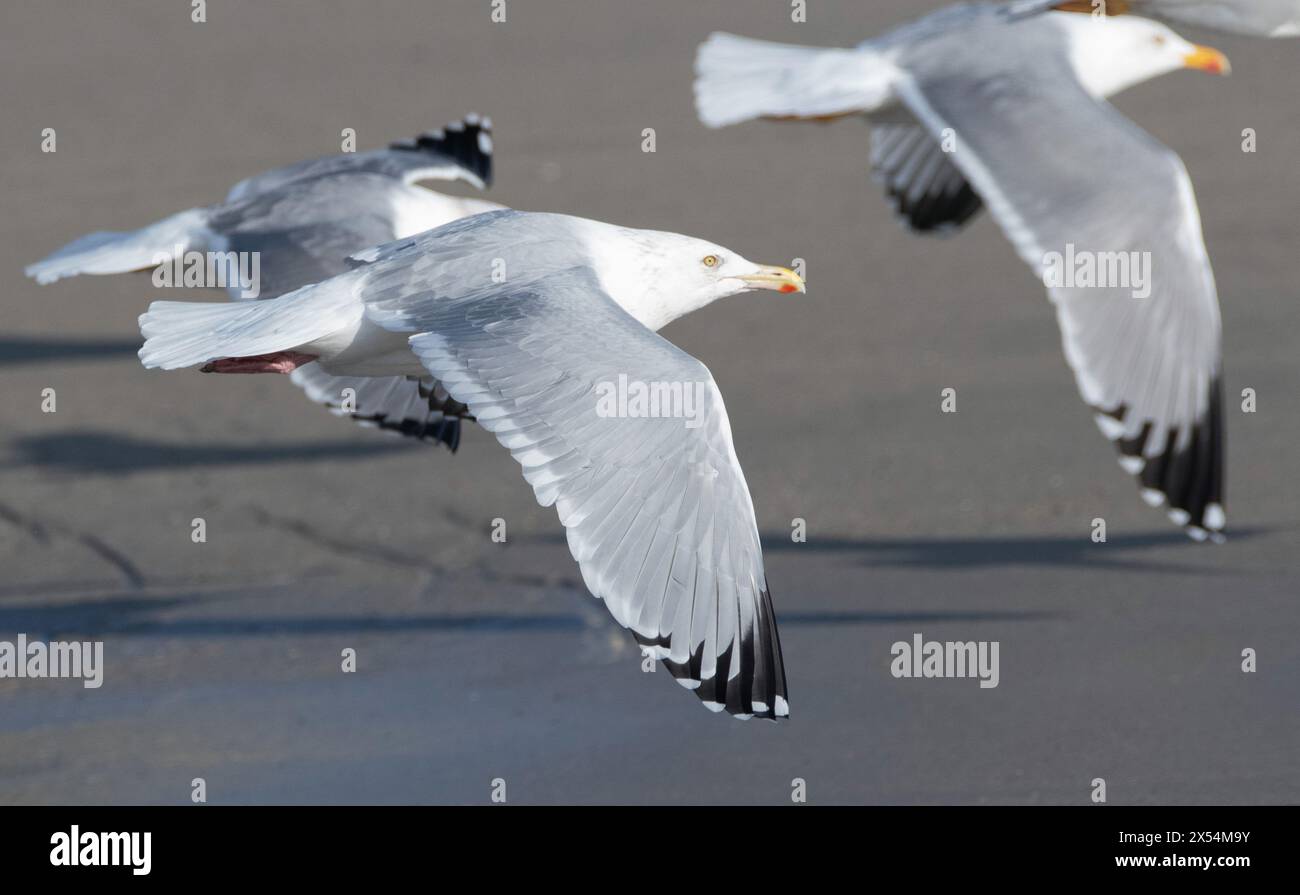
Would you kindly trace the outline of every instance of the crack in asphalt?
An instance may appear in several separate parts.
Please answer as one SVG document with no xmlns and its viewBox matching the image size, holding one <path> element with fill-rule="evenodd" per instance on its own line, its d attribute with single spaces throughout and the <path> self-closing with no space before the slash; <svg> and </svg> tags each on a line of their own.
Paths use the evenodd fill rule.
<svg viewBox="0 0 1300 895">
<path fill-rule="evenodd" d="M 467 569 L 454 570 L 421 556 L 414 555 L 379 544 L 359 540 L 354 537 L 341 537 L 327 533 L 302 520 L 278 516 L 254 505 L 251 509 L 251 515 L 256 523 L 291 533 L 319 548 L 363 560 L 396 567 L 416 569 L 436 575 L 450 575 Z M 553 579 L 543 575 L 526 573 L 500 573 L 487 567 L 486 562 L 478 562 L 472 567 L 481 577 L 490 582 L 530 588 L 558 587 L 573 590 L 583 590 L 576 578 L 569 577 Z"/>
<path fill-rule="evenodd" d="M 21 512 L 7 504 L 0 502 L 0 518 L 25 531 L 40 543 L 51 544 L 54 535 L 79 543 L 116 569 L 133 589 L 144 588 L 146 577 L 137 565 L 124 553 L 111 545 L 95 534 L 56 522 L 43 521 L 35 517 Z"/>
</svg>

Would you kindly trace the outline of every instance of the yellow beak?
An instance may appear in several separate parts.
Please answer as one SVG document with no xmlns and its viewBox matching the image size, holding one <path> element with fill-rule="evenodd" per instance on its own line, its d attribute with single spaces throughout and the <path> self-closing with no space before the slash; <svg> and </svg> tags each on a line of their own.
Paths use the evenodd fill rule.
<svg viewBox="0 0 1300 895">
<path fill-rule="evenodd" d="M 1228 75 L 1231 71 L 1231 66 L 1229 60 L 1221 51 L 1205 46 L 1197 46 L 1192 53 L 1184 57 L 1184 64 L 1186 68 L 1199 70 L 1218 75 Z"/>
<path fill-rule="evenodd" d="M 806 287 L 803 279 L 795 272 L 785 267 L 760 265 L 756 273 L 738 276 L 739 279 L 749 284 L 754 288 L 778 291 L 784 293 L 806 293 Z"/>
</svg>

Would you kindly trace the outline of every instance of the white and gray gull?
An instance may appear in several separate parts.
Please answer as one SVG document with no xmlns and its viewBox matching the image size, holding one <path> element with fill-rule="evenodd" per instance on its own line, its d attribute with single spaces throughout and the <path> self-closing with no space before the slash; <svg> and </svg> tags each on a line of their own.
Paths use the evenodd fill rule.
<svg viewBox="0 0 1300 895">
<path fill-rule="evenodd" d="M 670 321 L 728 295 L 759 289 L 802 293 L 803 281 L 787 268 L 757 265 L 718 245 L 676 234 L 631 229 L 569 216 L 504 210 L 483 213 L 358 254 L 348 272 L 267 301 L 227 303 L 154 302 L 140 320 L 146 368 L 202 367 L 209 372 L 280 372 L 309 363 L 334 376 L 429 376 L 511 452 L 542 505 L 555 505 L 586 584 L 639 643 L 712 710 L 773 719 L 788 716 L 785 674 L 751 498 L 740 466 L 721 394 L 705 366 L 655 333 Z"/>
<path fill-rule="evenodd" d="M 491 184 L 493 167 L 492 121 L 471 114 L 440 129 L 375 150 L 341 154 L 295 163 L 236 183 L 222 203 L 185 210 L 136 231 L 96 233 L 80 238 L 26 269 L 27 274 L 43 284 L 79 274 L 107 274 L 149 269 L 199 251 L 229 258 L 255 254 L 259 260 L 256 294 L 248 294 L 235 276 L 224 276 L 231 299 L 268 299 L 346 271 L 348 257 L 362 249 L 409 236 L 466 216 L 503 207 L 485 200 L 445 195 L 423 186 L 428 183 L 461 181 L 483 190 Z M 311 399 L 359 423 L 457 448 L 464 409 L 425 376 L 333 377 L 315 363 L 294 368 L 291 378 Z"/>
<path fill-rule="evenodd" d="M 815 119 L 863 116 L 873 124 L 871 164 L 903 222 L 918 233 L 952 231 L 986 205 L 1024 262 L 1041 275 L 1057 313 L 1066 358 L 1101 430 L 1119 447 L 1121 467 L 1138 478 L 1144 501 L 1167 511 L 1196 540 L 1221 540 L 1226 520 L 1223 497 L 1224 432 L 1221 399 L 1221 325 L 1217 293 L 1190 179 L 1179 157 L 1120 114 L 1105 98 L 1154 77 L 1183 68 L 1226 74 L 1228 60 L 1216 50 L 1192 44 L 1160 23 L 1129 15 L 1101 17 L 1062 11 L 1017 15 L 1010 4 L 976 3 L 947 8 L 851 49 L 806 48 L 715 34 L 699 48 L 695 90 L 700 120 L 714 127 L 756 118 Z"/>
</svg>

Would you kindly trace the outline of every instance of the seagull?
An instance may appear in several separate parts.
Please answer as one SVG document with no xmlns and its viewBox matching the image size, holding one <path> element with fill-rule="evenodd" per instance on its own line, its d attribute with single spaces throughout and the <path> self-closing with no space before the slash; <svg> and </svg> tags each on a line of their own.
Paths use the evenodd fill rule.
<svg viewBox="0 0 1300 895">
<path fill-rule="evenodd" d="M 785 672 L 751 498 L 737 457 L 722 397 L 706 366 L 655 333 L 668 322 L 723 297 L 753 290 L 804 292 L 803 280 L 788 268 L 757 265 L 718 245 L 677 234 L 632 229 L 564 215 L 498 210 L 473 216 L 357 254 L 348 272 L 266 301 L 234 303 L 154 302 L 140 319 L 143 366 L 170 370 L 196 366 L 213 373 L 285 372 L 310 363 L 335 376 L 428 376 L 459 403 L 517 459 L 541 506 L 555 505 L 587 587 L 642 646 L 712 710 L 774 719 L 788 717 Z"/>
<path fill-rule="evenodd" d="M 698 50 L 695 91 L 700 119 L 715 128 L 759 117 L 824 120 L 862 114 L 873 124 L 871 163 L 905 225 L 920 233 L 951 232 L 986 206 L 1024 262 L 1041 276 L 1057 312 L 1066 359 L 1101 431 L 1118 446 L 1121 468 L 1138 478 L 1142 499 L 1160 507 L 1195 540 L 1222 541 L 1224 525 L 1220 307 L 1192 185 L 1181 159 L 1122 115 L 1104 99 L 1153 77 L 1186 67 L 1226 75 L 1229 61 L 1217 50 L 1191 44 L 1161 23 L 1130 15 L 1107 18 L 1062 11 L 1015 17 L 1009 5 L 981 3 L 947 8 L 852 49 L 806 48 L 714 34 Z"/>
<path fill-rule="evenodd" d="M 1258 37 L 1300 37 L 1300 0 L 1104 0 L 1073 0 L 1063 3 L 1059 0 L 1022 0 L 1012 7 L 1013 14 L 1031 14 L 1051 9 L 1095 13 L 1102 10 L 1108 15 L 1120 15 L 1132 12 L 1154 18 L 1182 22 L 1223 31 Z"/>
<path fill-rule="evenodd" d="M 28 276 L 43 284 L 79 274 L 106 274 L 150 269 L 189 252 L 258 253 L 260 281 L 256 297 L 264 300 L 347 271 L 347 257 L 368 247 L 404 238 L 464 217 L 504 207 L 485 200 L 442 195 L 420 184 L 461 181 L 483 191 L 492 183 L 492 121 L 472 113 L 443 127 L 371 152 L 347 153 L 299 162 L 245 179 L 233 186 L 222 204 L 185 210 L 137 231 L 91 233 L 25 269 Z M 339 377 L 311 364 L 294 369 L 292 379 L 313 400 L 360 423 L 457 449 L 464 410 L 426 376 Z M 231 277 L 227 288 L 233 300 L 245 300 L 241 284 Z"/>
</svg>

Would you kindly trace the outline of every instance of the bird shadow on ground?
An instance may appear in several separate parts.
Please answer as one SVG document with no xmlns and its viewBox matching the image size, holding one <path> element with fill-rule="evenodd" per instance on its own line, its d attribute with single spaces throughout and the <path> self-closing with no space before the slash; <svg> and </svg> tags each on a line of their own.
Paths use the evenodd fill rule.
<svg viewBox="0 0 1300 895">
<path fill-rule="evenodd" d="M 140 346 L 140 339 L 52 339 L 30 338 L 0 338 L 0 366 L 12 366 L 41 363 L 88 361 L 136 355 Z"/>
<path fill-rule="evenodd" d="M 52 605 L 30 604 L 0 606 L 0 632 L 25 632 L 29 638 L 54 638 L 74 631 L 78 636 L 133 636 L 172 638 L 389 633 L 409 633 L 421 631 L 474 631 L 491 632 L 569 630 L 581 630 L 590 626 L 577 614 L 544 614 L 522 615 L 483 613 L 474 614 L 362 615 L 313 616 L 222 615 L 192 618 L 157 618 L 153 615 L 204 602 L 212 596 L 186 595 L 146 598 L 138 595 L 84 600 Z"/>
<path fill-rule="evenodd" d="M 865 565 L 872 566 L 935 569 L 966 569 L 1011 566 L 1100 568 L 1187 574 L 1248 574 L 1251 570 L 1240 570 L 1189 563 L 1155 562 L 1140 557 L 1144 551 L 1179 550 L 1189 559 L 1201 559 L 1205 552 L 1225 549 L 1225 545 L 1198 544 L 1177 529 L 1111 537 L 1104 543 L 1093 543 L 1087 534 L 1080 536 L 1016 536 L 953 538 L 938 537 L 876 538 L 812 537 L 805 543 L 792 542 L 788 531 L 769 531 L 760 535 L 766 555 L 790 553 L 837 554 L 859 559 Z M 1227 545 L 1276 531 L 1271 527 L 1232 529 Z M 563 534 L 516 535 L 514 539 L 542 543 L 565 543 Z"/>
<path fill-rule="evenodd" d="M 110 637 L 187 638 L 314 636 L 433 632 L 487 633 L 589 631 L 593 621 L 579 613 L 480 613 L 377 615 L 248 615 L 229 614 L 180 618 L 157 618 L 156 613 L 170 612 L 210 601 L 214 595 L 183 594 L 164 597 L 145 597 L 135 594 L 49 604 L 31 603 L 0 606 L 0 637 L 21 631 L 31 640 L 81 639 Z M 999 611 L 936 611 L 903 612 L 793 611 L 778 613 L 781 626 L 886 625 L 909 623 L 1023 621 L 1053 618 L 1059 613 Z M 617 624 L 609 618 L 609 628 L 617 629 Z M 242 592 L 227 592 L 226 596 L 240 596 Z"/>
<path fill-rule="evenodd" d="M 420 445 L 396 440 L 309 442 L 270 445 L 226 444 L 184 444 L 142 439 L 99 431 L 76 432 L 20 437 L 11 444 L 15 456 L 5 467 L 36 467 L 52 471 L 79 474 L 97 473 L 120 474 L 162 469 L 220 466 L 242 466 L 294 462 L 366 458 L 409 450 Z"/>
<path fill-rule="evenodd" d="M 1225 550 L 1224 545 L 1196 543 L 1180 531 L 1174 530 L 1113 536 L 1103 543 L 1093 543 L 1087 534 L 1075 536 L 1014 536 L 955 538 L 931 537 L 861 539 L 812 536 L 806 543 L 793 543 L 788 532 L 768 532 L 761 539 L 767 553 L 800 552 L 855 555 L 868 565 L 946 569 L 964 569 L 1009 566 L 1086 567 L 1174 573 L 1227 574 L 1236 570 L 1221 568 L 1206 568 L 1202 563 L 1154 562 L 1140 557 L 1146 551 L 1180 550 L 1187 559 L 1202 559 L 1204 551 Z M 1228 544 L 1272 532 L 1266 528 L 1244 528 L 1231 531 Z"/>
</svg>

